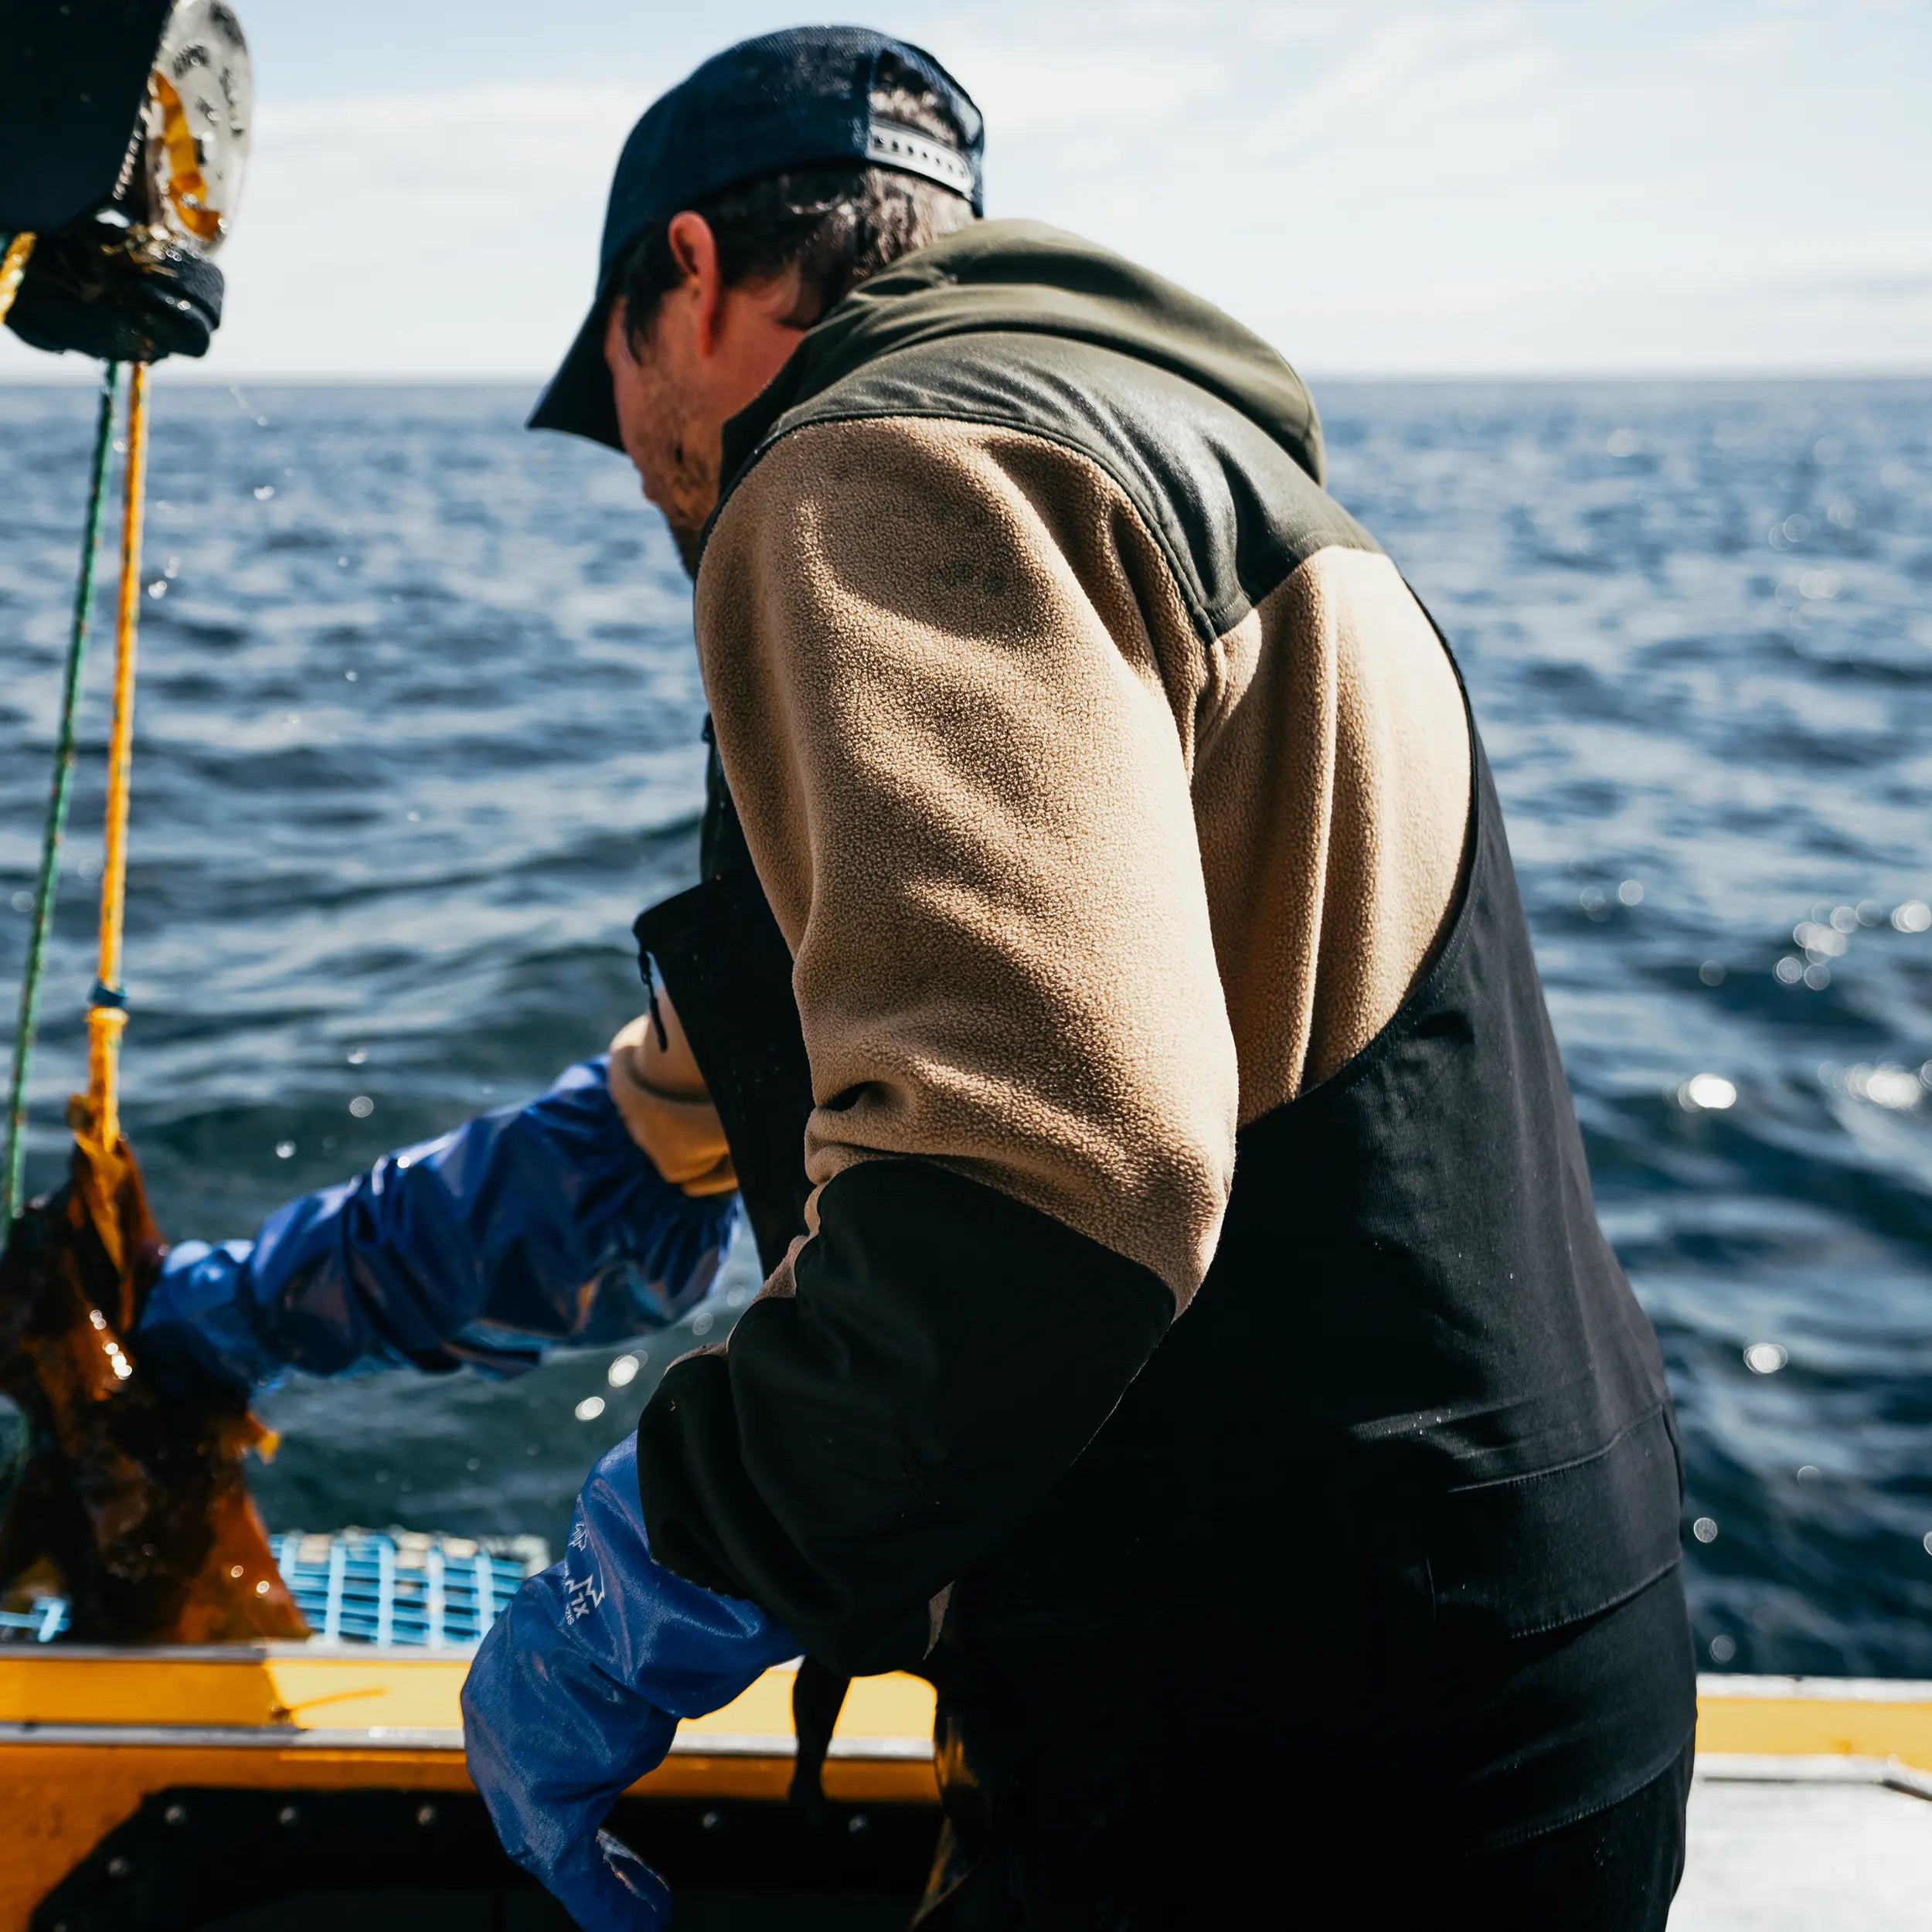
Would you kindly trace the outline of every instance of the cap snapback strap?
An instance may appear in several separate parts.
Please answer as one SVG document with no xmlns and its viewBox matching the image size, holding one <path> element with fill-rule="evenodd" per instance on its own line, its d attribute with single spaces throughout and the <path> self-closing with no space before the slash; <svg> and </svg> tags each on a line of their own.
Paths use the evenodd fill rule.
<svg viewBox="0 0 1932 1932">
<path fill-rule="evenodd" d="M 968 160 L 954 148 L 930 136 L 892 121 L 875 118 L 869 125 L 866 158 L 873 162 L 928 179 L 970 199 L 974 193 L 974 173 Z"/>
</svg>

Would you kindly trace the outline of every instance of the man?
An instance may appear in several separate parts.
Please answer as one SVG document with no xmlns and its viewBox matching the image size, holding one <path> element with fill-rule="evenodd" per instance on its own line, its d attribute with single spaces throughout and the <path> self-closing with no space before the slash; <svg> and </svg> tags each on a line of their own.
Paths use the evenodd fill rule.
<svg viewBox="0 0 1932 1932">
<path fill-rule="evenodd" d="M 662 1889 L 597 1827 L 614 1794 L 663 1753 L 678 1716 L 710 1707 L 794 1644 L 832 1672 L 917 1668 L 935 1682 L 946 1832 L 923 1926 L 1163 1927 L 1251 1921 L 1661 1927 L 1680 1866 L 1694 1682 L 1678 1565 L 1676 1436 L 1654 1339 L 1600 1234 L 1488 772 L 1449 655 L 1392 563 L 1325 492 L 1315 410 L 1291 368 L 1226 315 L 1102 250 L 1029 223 L 981 223 L 978 113 L 929 55 L 859 29 L 811 29 L 748 42 L 708 62 L 641 121 L 617 165 L 591 314 L 532 420 L 623 447 L 690 567 L 713 740 L 702 886 L 639 920 L 721 1117 L 770 1277 L 727 1345 L 684 1358 L 585 1491 L 566 1563 L 529 1587 L 479 1655 L 466 1696 L 472 1768 L 509 1845 L 591 1926 L 655 1923 Z"/>
</svg>

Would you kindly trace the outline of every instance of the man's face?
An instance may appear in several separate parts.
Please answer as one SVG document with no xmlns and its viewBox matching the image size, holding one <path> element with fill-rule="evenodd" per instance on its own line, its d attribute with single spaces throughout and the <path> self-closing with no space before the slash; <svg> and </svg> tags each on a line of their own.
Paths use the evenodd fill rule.
<svg viewBox="0 0 1932 1932">
<path fill-rule="evenodd" d="M 702 405 L 708 388 L 702 369 L 678 368 L 685 332 L 666 325 L 665 305 L 661 305 L 648 329 L 634 344 L 629 335 L 626 307 L 621 298 L 614 303 L 606 329 L 605 358 L 611 374 L 617 419 L 624 447 L 641 476 L 644 495 L 662 512 L 688 573 L 696 577 L 701 532 L 717 501 L 722 456 L 722 426 Z"/>
</svg>

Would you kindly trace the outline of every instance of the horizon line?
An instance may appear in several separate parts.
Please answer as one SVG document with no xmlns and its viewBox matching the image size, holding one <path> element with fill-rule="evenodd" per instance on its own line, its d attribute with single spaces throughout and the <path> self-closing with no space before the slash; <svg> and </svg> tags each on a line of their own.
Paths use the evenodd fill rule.
<svg viewBox="0 0 1932 1932">
<path fill-rule="evenodd" d="M 1707 366 L 1529 369 L 1419 369 L 1332 368 L 1294 365 L 1296 372 L 1308 383 L 1438 385 L 1468 383 L 1885 383 L 1932 381 L 1932 362 L 1918 365 L 1794 366 Z M 245 386 L 304 389 L 355 388 L 526 389 L 540 393 L 549 375 L 510 372 L 442 374 L 405 371 L 329 373 L 277 372 L 228 375 L 186 368 L 168 371 L 169 383 L 184 388 L 231 389 Z M 37 375 L 0 369 L 0 389 L 97 387 L 97 365 L 90 362 Z M 174 358 L 154 366 L 158 373 Z"/>
</svg>

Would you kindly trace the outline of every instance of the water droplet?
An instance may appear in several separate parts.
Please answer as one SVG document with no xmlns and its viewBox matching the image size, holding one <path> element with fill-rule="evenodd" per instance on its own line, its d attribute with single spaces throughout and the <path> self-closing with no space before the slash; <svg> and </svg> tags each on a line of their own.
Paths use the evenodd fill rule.
<svg viewBox="0 0 1932 1932">
<path fill-rule="evenodd" d="M 255 1593 L 260 1596 L 265 1596 L 269 1593 L 270 1586 L 267 1579 L 261 1579 L 257 1581 L 255 1586 Z"/>
<path fill-rule="evenodd" d="M 1781 984 L 1790 986 L 1797 985 L 1804 976 L 1804 962 L 1795 956 L 1787 955 L 1778 960 L 1774 970 L 1775 976 Z"/>
<path fill-rule="evenodd" d="M 1932 1531 L 1928 1531 L 1923 1539 L 1923 1546 L 1928 1554 L 1932 1554 Z"/>
<path fill-rule="evenodd" d="M 12 894 L 10 903 L 13 910 L 19 913 L 27 913 L 32 911 L 34 903 L 34 895 L 31 892 L 24 889 L 16 891 Z"/>
<path fill-rule="evenodd" d="M 158 600 L 165 597 L 169 587 L 165 578 L 158 578 L 149 583 L 147 587 L 147 594 L 151 599 Z"/>
<path fill-rule="evenodd" d="M 1626 906 L 1634 906 L 1643 900 L 1645 889 L 1641 883 L 1633 879 L 1628 879 L 1620 883 L 1617 890 L 1617 896 L 1619 901 Z"/>
<path fill-rule="evenodd" d="M 593 1421 L 603 1415 L 606 1406 L 604 1398 L 594 1394 L 582 1399 L 575 1405 L 574 1413 L 577 1420 L 583 1422 Z"/>
<path fill-rule="evenodd" d="M 1727 1634 L 1720 1634 L 1712 1639 L 1709 1647 L 1709 1653 L 1713 1661 L 1721 1664 L 1727 1664 L 1735 1658 L 1736 1652 L 1736 1641 Z"/>
<path fill-rule="evenodd" d="M 1830 986 L 1832 976 L 1828 968 L 1821 963 L 1814 963 L 1806 966 L 1802 976 L 1804 983 L 1808 988 L 1815 992 L 1821 992 Z"/>
<path fill-rule="evenodd" d="M 415 811 L 410 811 L 405 814 L 406 822 L 415 823 L 420 823 L 420 813 Z"/>
<path fill-rule="evenodd" d="M 481 1466 L 480 1458 L 474 1457 L 468 1458 L 465 1467 L 468 1471 L 473 1473 L 480 1469 Z"/>
<path fill-rule="evenodd" d="M 1621 427 L 1612 431 L 1607 438 L 1604 447 L 1606 454 L 1614 457 L 1626 457 L 1636 453 L 1640 446 L 1640 438 L 1633 429 Z"/>
<path fill-rule="evenodd" d="M 1698 974 L 1700 981 L 1707 987 L 1715 987 L 1723 983 L 1726 977 L 1726 968 L 1721 962 L 1713 960 L 1707 960 L 1699 966 Z"/>
<path fill-rule="evenodd" d="M 343 675 L 345 681 L 353 683 L 358 681 L 358 674 L 353 668 L 345 672 Z"/>
<path fill-rule="evenodd" d="M 1789 1361 L 1788 1352 L 1781 1345 L 1773 1342 L 1758 1342 L 1747 1347 L 1743 1352 L 1743 1362 L 1753 1373 L 1762 1376 L 1773 1375 L 1783 1369 Z"/>
<path fill-rule="evenodd" d="M 1802 543 L 1810 532 L 1811 527 L 1809 519 L 1801 514 L 1794 514 L 1786 518 L 1780 526 L 1787 542 L 1794 546 Z"/>
<path fill-rule="evenodd" d="M 264 484 L 255 487 L 253 492 L 255 499 L 260 502 L 265 502 L 273 498 L 276 493 L 275 486 L 271 484 Z"/>
<path fill-rule="evenodd" d="M 1812 454 L 1814 461 L 1821 467 L 1828 467 L 1835 464 L 1841 460 L 1844 453 L 1844 445 L 1842 440 L 1834 436 L 1828 435 L 1818 439 L 1813 446 Z"/>
<path fill-rule="evenodd" d="M 1923 901 L 1914 900 L 1903 903 L 1894 910 L 1891 916 L 1891 923 L 1900 933 L 1915 934 L 1923 932 L 1932 927 L 1932 909 Z"/>
<path fill-rule="evenodd" d="M 1707 1516 L 1700 1516 L 1692 1524 L 1692 1535 L 1700 1544 L 1709 1545 L 1716 1539 L 1719 1532 L 1715 1520 Z"/>
<path fill-rule="evenodd" d="M 366 1095 L 357 1095 L 349 1103 L 349 1111 L 352 1116 L 358 1119 L 366 1118 L 374 1112 L 375 1104 L 372 1097 Z"/>
<path fill-rule="evenodd" d="M 702 1337 L 709 1333 L 713 1325 L 713 1318 L 709 1312 L 698 1314 L 691 1324 L 691 1332 L 694 1337 Z"/>
<path fill-rule="evenodd" d="M 1907 1111 L 1917 1107 L 1924 1090 L 1917 1073 L 1892 1065 L 1869 1066 L 1860 1064 L 1847 1070 L 1842 1083 L 1844 1090 L 1856 1097 L 1891 1111 Z"/>
<path fill-rule="evenodd" d="M 1738 1092 L 1732 1081 L 1720 1074 L 1706 1072 L 1694 1075 L 1678 1089 L 1679 1104 L 1689 1111 L 1726 1111 L 1735 1105 Z"/>
<path fill-rule="evenodd" d="M 1821 1471 L 1815 1465 L 1801 1465 L 1795 1472 L 1795 1479 L 1801 1485 L 1810 1486 L 1820 1483 L 1822 1480 Z"/>
<path fill-rule="evenodd" d="M 277 1158 L 284 1160 L 291 1159 L 297 1151 L 297 1144 L 291 1141 L 284 1140 L 276 1144 L 275 1151 Z"/>
<path fill-rule="evenodd" d="M 613 1388 L 621 1388 L 627 1386 L 635 1379 L 641 1365 L 637 1355 L 628 1353 L 618 1356 L 610 1364 L 607 1372 L 607 1381 Z"/>
<path fill-rule="evenodd" d="M 349 1065 L 359 1066 L 366 1063 L 369 1057 L 366 1048 L 359 1047 L 350 1050 L 346 1056 L 346 1061 Z"/>
<path fill-rule="evenodd" d="M 1803 572 L 1798 580 L 1799 594 L 1808 600 L 1828 601 L 1838 598 L 1842 588 L 1842 577 L 1836 570 L 1825 568 Z"/>
</svg>

